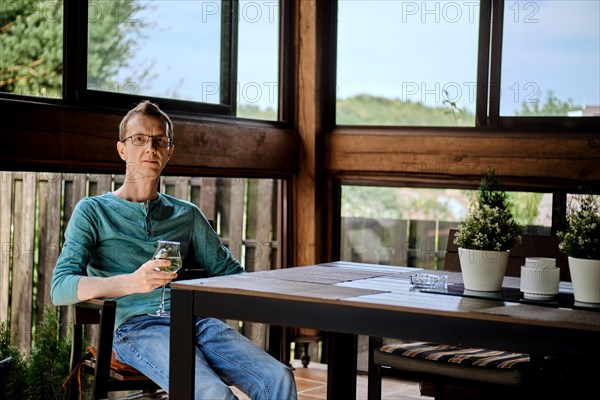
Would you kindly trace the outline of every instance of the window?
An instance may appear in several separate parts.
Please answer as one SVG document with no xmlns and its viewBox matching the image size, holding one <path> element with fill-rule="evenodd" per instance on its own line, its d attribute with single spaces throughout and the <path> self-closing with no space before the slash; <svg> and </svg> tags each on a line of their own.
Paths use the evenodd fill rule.
<svg viewBox="0 0 600 400">
<path fill-rule="evenodd" d="M 87 88 L 93 90 L 216 104 L 221 104 L 221 63 L 228 60 L 222 58 L 220 45 L 222 13 L 220 2 L 210 1 L 123 1 L 115 2 L 103 1 L 93 2 L 88 5 L 88 39 Z"/>
<path fill-rule="evenodd" d="M 216 114 L 266 120 L 277 120 L 279 111 L 279 64 L 281 4 L 279 0 L 257 1 L 209 0 L 121 0 L 117 1 L 97 0 L 65 2 L 58 0 L 15 0 L 2 2 L 0 10 L 0 34 L 2 50 L 0 54 L 0 92 L 60 99 L 69 104 L 94 105 L 128 108 L 141 99 L 153 99 L 169 112 Z M 68 38 L 63 38 L 63 30 L 69 32 Z"/>
<path fill-rule="evenodd" d="M 433 2 L 399 1 L 360 1 L 338 0 L 337 106 L 337 124 L 346 125 L 475 126 L 475 114 L 479 7 L 477 2 L 437 1 Z"/>
<path fill-rule="evenodd" d="M 63 35 L 63 2 L 59 0 L 22 0 L 18 1 L 1 1 L 0 6 L 0 92 L 22 95 L 57 99 L 62 98 Z"/>
<path fill-rule="evenodd" d="M 237 116 L 241 117 L 266 120 L 277 120 L 279 93 L 278 65 L 279 59 L 278 43 L 279 33 L 279 1 L 258 1 L 241 0 L 239 5 L 238 28 L 238 82 L 236 90 L 237 94 Z"/>
<path fill-rule="evenodd" d="M 600 31 L 600 3 L 595 1 L 505 1 L 502 62 L 500 116 L 600 116 Z"/>
<path fill-rule="evenodd" d="M 542 126 L 597 128 L 597 121 L 586 118 L 565 120 L 569 117 L 600 117 L 600 4 L 595 1 L 527 1 L 523 0 L 465 1 L 362 1 L 338 0 L 336 124 L 343 125 L 445 126 L 483 126 L 500 127 L 531 126 L 539 131 Z M 513 117 L 563 117 L 562 120 L 519 118 Z"/>
<path fill-rule="evenodd" d="M 443 269 L 445 251 L 450 229 L 458 227 L 458 223 L 465 215 L 476 194 L 476 190 L 379 187 L 343 185 L 342 190 L 341 213 L 341 260 L 392 265 L 405 265 L 430 269 Z M 508 192 L 513 214 L 518 223 L 525 228 L 525 233 L 549 235 L 552 223 L 552 193 Z"/>
<path fill-rule="evenodd" d="M 88 90 L 101 91 L 180 101 L 176 107 L 198 111 L 204 109 L 214 113 L 266 120 L 277 120 L 278 105 L 279 21 L 279 1 L 260 2 L 244 0 L 238 2 L 205 0 L 183 1 L 135 1 L 90 3 L 88 22 Z M 236 4 L 233 15 L 228 9 Z M 201 109 L 197 104 L 211 105 Z"/>
</svg>

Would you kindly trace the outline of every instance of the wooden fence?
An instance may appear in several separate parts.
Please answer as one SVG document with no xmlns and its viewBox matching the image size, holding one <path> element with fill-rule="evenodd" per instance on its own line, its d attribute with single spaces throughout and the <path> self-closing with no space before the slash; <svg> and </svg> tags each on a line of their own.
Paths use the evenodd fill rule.
<svg viewBox="0 0 600 400">
<path fill-rule="evenodd" d="M 10 321 L 13 343 L 25 352 L 29 350 L 35 325 L 42 317 L 45 305 L 50 304 L 50 283 L 53 269 L 61 248 L 64 232 L 75 205 L 79 199 L 111 191 L 120 186 L 124 176 L 113 175 L 73 174 L 26 172 L 0 172 L 0 321 Z M 208 219 L 215 221 L 216 229 L 222 240 L 248 271 L 266 270 L 280 267 L 279 254 L 279 241 L 281 181 L 268 179 L 162 177 L 161 182 L 161 192 L 191 201 L 200 207 Z M 264 343 L 264 330 L 261 325 L 245 324 L 244 333 Z M 69 309 L 65 307 L 60 314 L 64 322 L 70 321 Z"/>
<path fill-rule="evenodd" d="M 116 189 L 124 179 L 121 175 L 72 174 L 29 172 L 0 172 L 0 321 L 10 321 L 14 344 L 25 352 L 30 348 L 33 329 L 42 316 L 45 305 L 50 304 L 50 280 L 55 263 L 61 249 L 64 231 L 77 201 L 83 197 L 97 195 Z M 196 203 L 208 218 L 214 221 L 217 232 L 236 258 L 250 271 L 280 268 L 280 212 L 282 181 L 268 179 L 182 177 L 167 176 L 161 179 L 161 192 Z M 457 222 L 382 219 L 383 218 L 342 218 L 341 235 L 341 260 L 392 265 L 406 265 L 431 269 L 442 269 L 450 229 L 457 226 Z M 260 346 L 266 346 L 266 325 L 231 321 Z M 65 328 L 71 319 L 68 307 L 60 310 Z"/>
<path fill-rule="evenodd" d="M 354 217 L 350 218 L 342 218 L 341 241 L 341 260 L 389 265 L 402 265 L 430 269 L 442 269 L 450 229 L 458 227 L 458 222 L 419 220 L 403 220 L 379 218 L 367 218 Z"/>
</svg>

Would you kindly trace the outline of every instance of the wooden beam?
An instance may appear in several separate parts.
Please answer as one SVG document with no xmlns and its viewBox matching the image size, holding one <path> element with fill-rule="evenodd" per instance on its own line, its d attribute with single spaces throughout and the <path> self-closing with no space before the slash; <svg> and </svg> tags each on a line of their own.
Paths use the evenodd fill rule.
<svg viewBox="0 0 600 400">
<path fill-rule="evenodd" d="M 301 142 L 299 160 L 299 171 L 293 180 L 293 218 L 292 229 L 294 230 L 292 252 L 292 261 L 294 266 L 309 265 L 317 262 L 318 245 L 316 225 L 316 198 L 315 185 L 317 140 L 316 136 L 318 123 L 317 91 L 315 89 L 317 85 L 316 25 L 317 13 L 315 1 L 297 0 L 295 12 L 296 30 L 295 38 L 298 63 L 296 81 L 298 97 L 297 101 L 298 113 L 298 130 Z"/>
<path fill-rule="evenodd" d="M 336 2 L 295 0 L 295 45 L 297 62 L 295 83 L 297 95 L 297 127 L 301 142 L 299 158 L 299 171 L 293 178 L 293 237 L 292 259 L 293 265 L 307 265 L 325 261 L 329 246 L 324 243 L 329 233 L 326 222 L 327 216 L 331 211 L 328 206 L 326 190 L 326 176 L 324 172 L 325 148 L 325 137 L 334 124 L 335 112 L 335 64 L 336 59 L 333 54 L 335 35 L 331 33 L 336 30 L 337 6 Z"/>
<path fill-rule="evenodd" d="M 447 184 L 451 182 L 478 182 L 487 167 L 492 165 L 505 182 L 526 182 L 531 188 L 537 185 L 557 188 L 573 188 L 584 182 L 600 183 L 600 170 L 597 166 L 600 159 L 600 149 L 593 134 L 573 132 L 569 134 L 560 133 L 498 132 L 490 133 L 480 129 L 468 129 L 453 131 L 438 129 L 373 129 L 347 128 L 339 127 L 327 136 L 327 157 L 326 168 L 329 173 L 343 176 L 348 179 L 355 178 L 363 179 L 376 176 L 384 180 L 401 180 L 410 176 L 412 180 L 429 179 L 434 183 Z"/>
<path fill-rule="evenodd" d="M 124 113 L 86 109 L 28 102 L 9 101 L 0 99 L 0 106 L 5 116 L 0 134 L 8 151 L 0 155 L 0 170 L 23 170 L 83 172 L 106 172 L 121 173 L 125 167 L 116 150 L 116 143 L 118 139 L 118 125 Z M 165 174 L 211 175 L 234 175 L 284 177 L 294 173 L 297 167 L 298 136 L 292 129 L 281 128 L 277 124 L 227 119 L 193 120 L 173 117 L 175 137 L 175 154 L 166 170 Z"/>
</svg>

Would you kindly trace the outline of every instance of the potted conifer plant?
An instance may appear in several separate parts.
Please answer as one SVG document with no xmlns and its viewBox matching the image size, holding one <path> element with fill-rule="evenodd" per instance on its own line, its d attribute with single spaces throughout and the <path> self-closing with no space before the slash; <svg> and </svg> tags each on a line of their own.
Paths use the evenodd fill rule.
<svg viewBox="0 0 600 400">
<path fill-rule="evenodd" d="M 575 300 L 579 302 L 600 304 L 600 207 L 597 199 L 592 194 L 580 194 L 572 197 L 567 210 L 567 229 L 556 233 L 561 240 L 559 247 L 568 257 L 569 269 L 573 286 Z"/>
<path fill-rule="evenodd" d="M 489 168 L 481 181 L 477 194 L 477 199 L 466 216 L 459 224 L 459 229 L 454 238 L 454 243 L 459 246 L 459 256 L 464 285 L 467 290 L 496 292 L 500 291 L 508 262 L 509 249 L 520 242 L 522 230 L 515 220 L 511 212 L 507 194 L 493 169 Z"/>
</svg>

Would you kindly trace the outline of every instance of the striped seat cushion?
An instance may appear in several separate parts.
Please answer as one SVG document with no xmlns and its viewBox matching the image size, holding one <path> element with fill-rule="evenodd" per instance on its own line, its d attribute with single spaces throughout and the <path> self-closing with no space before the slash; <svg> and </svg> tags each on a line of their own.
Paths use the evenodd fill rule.
<svg viewBox="0 0 600 400">
<path fill-rule="evenodd" d="M 477 348 L 466 348 L 450 345 L 440 344 L 428 342 L 412 342 L 410 343 L 399 343 L 383 346 L 380 351 L 391 353 L 408 357 L 413 357 L 428 360 L 485 367 L 500 368 L 510 368 L 517 367 L 521 364 L 530 362 L 530 358 L 527 354 Z"/>
<path fill-rule="evenodd" d="M 409 342 L 405 343 L 396 343 L 383 346 L 374 352 L 374 361 L 376 365 L 387 367 L 398 370 L 439 375 L 460 379 L 465 379 L 505 385 L 517 385 L 522 381 L 523 373 L 530 365 L 530 357 L 526 354 L 476 348 L 468 348 L 450 345 L 427 342 Z"/>
</svg>

